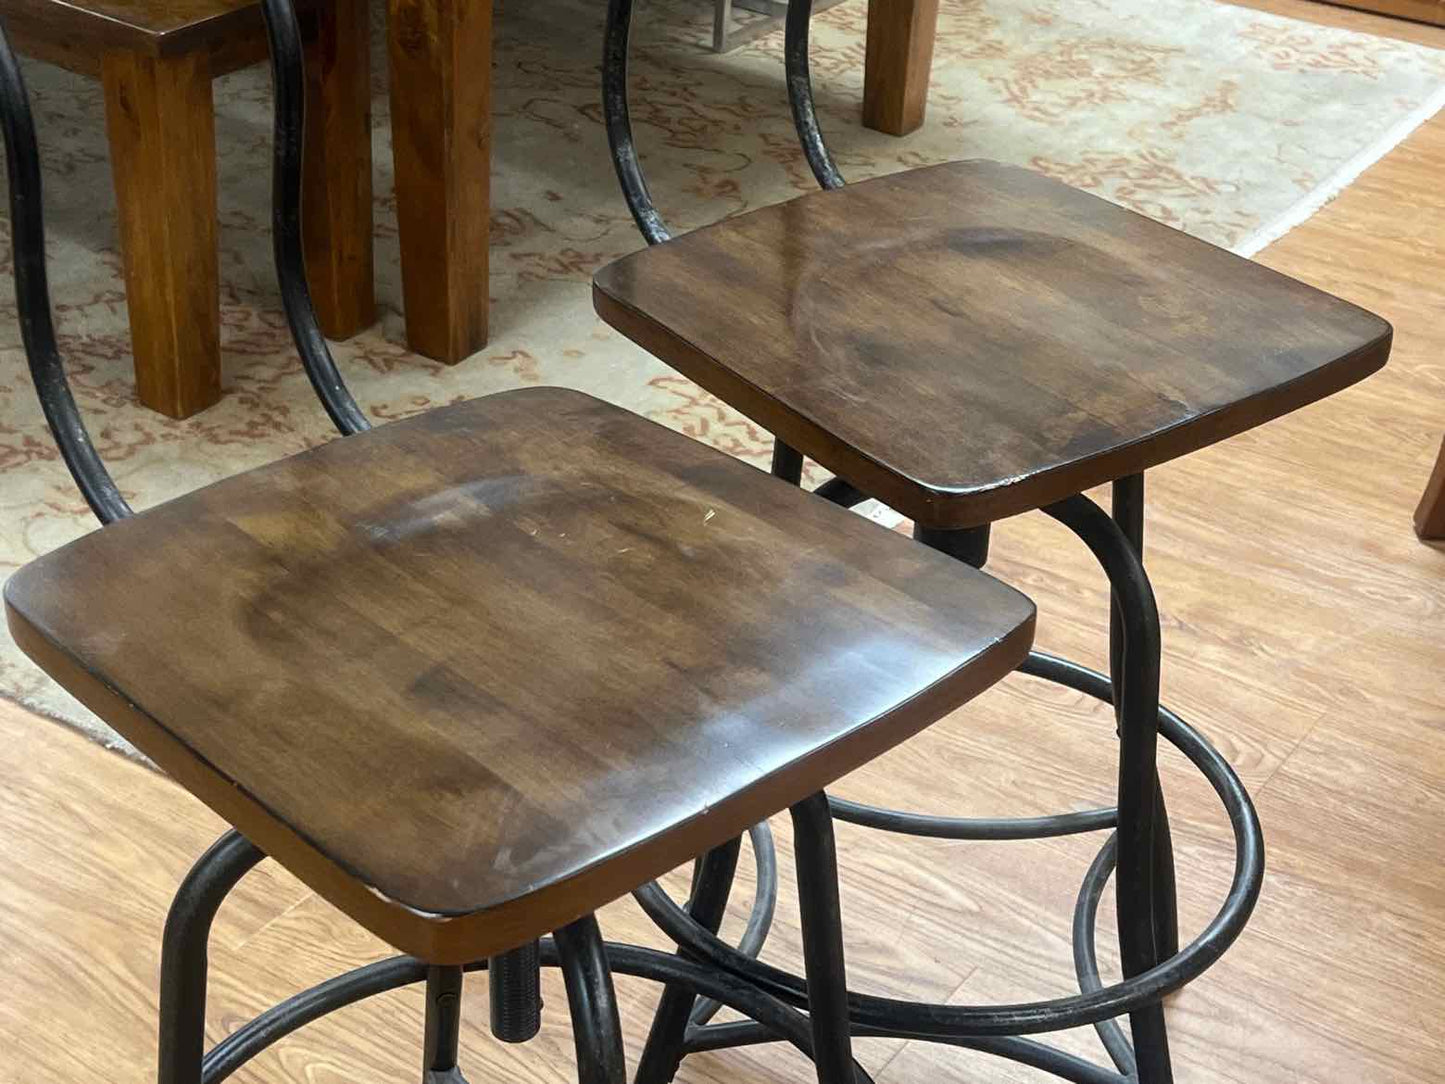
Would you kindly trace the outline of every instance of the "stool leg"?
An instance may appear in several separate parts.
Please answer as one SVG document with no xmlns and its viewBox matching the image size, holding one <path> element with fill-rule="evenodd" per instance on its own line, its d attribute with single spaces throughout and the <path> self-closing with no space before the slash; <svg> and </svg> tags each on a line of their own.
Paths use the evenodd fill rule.
<svg viewBox="0 0 1445 1084">
<path fill-rule="evenodd" d="M 1162 786 L 1155 774 L 1156 805 L 1153 829 L 1153 888 L 1155 940 L 1160 959 L 1172 958 L 1178 951 L 1177 896 L 1172 841 Z M 1144 474 L 1139 474 L 1114 481 L 1112 489 L 1112 516 L 1142 563 L 1143 557 L 1144 504 Z M 1123 662 L 1123 628 L 1117 593 L 1111 600 L 1110 627 L 1110 670 L 1115 686 L 1116 721 L 1122 726 L 1122 698 L 1119 688 Z"/>
<path fill-rule="evenodd" d="M 827 796 L 820 792 L 791 807 L 795 833 L 795 850 L 810 1020 L 813 1040 L 813 1055 L 819 1084 L 852 1084 L 854 1076 L 834 832 Z"/>
<path fill-rule="evenodd" d="M 689 988 L 671 984 L 665 987 L 637 1068 L 634 1084 L 665 1084 L 673 1078 L 680 1064 L 689 1019 L 696 997 Z M 711 850 L 699 860 L 695 869 L 694 882 L 687 910 L 692 918 L 711 933 L 717 933 L 725 913 L 739 857 L 741 840 L 737 839 Z"/>
<path fill-rule="evenodd" d="M 463 970 L 460 966 L 429 966 L 427 970 L 423 1084 L 467 1084 L 457 1065 Z"/>
<path fill-rule="evenodd" d="M 1118 855 L 1116 875 L 1118 921 L 1123 973 L 1127 979 L 1151 969 L 1161 958 L 1156 938 L 1155 820 L 1159 809 L 1156 766 L 1160 656 L 1160 631 L 1153 593 L 1137 552 L 1121 526 L 1086 497 L 1076 496 L 1044 509 L 1067 526 L 1086 543 L 1107 574 L 1117 602 L 1120 645 L 1119 666 L 1115 669 L 1116 707 L 1120 731 L 1120 759 L 1118 781 Z M 1162 1003 L 1156 1003 L 1129 1014 L 1139 1084 L 1167 1084 L 1173 1079 Z"/>
<path fill-rule="evenodd" d="M 1177 892 L 1172 840 L 1165 800 L 1156 776 L 1155 809 L 1152 838 L 1153 842 L 1153 877 L 1152 881 L 1155 941 L 1158 956 L 1161 961 L 1178 954 L 1179 948 L 1177 909 Z"/>
<path fill-rule="evenodd" d="M 223 899 L 265 855 L 237 831 L 227 832 L 196 862 L 178 890 L 168 914 L 163 936 L 160 976 L 158 1070 L 158 1084 L 200 1084 L 205 1044 L 205 1013 L 207 986 L 207 949 L 211 925 Z"/>
<path fill-rule="evenodd" d="M 567 993 L 574 1032 L 579 1084 L 626 1084 L 626 1071 L 620 1023 L 611 973 L 595 916 L 590 914 L 553 933 Z"/>
</svg>

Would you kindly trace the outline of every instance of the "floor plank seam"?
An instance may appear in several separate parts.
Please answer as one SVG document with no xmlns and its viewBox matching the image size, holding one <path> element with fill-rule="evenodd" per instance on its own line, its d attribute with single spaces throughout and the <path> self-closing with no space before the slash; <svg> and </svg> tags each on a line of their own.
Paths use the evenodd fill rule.
<svg viewBox="0 0 1445 1084">
<path fill-rule="evenodd" d="M 900 1044 L 887 1059 L 872 1075 L 875 1081 L 882 1082 L 889 1067 L 906 1051 L 924 1040 L 909 1039 Z M 962 979 L 948 994 L 943 1000 L 943 1004 L 950 1004 L 954 998 L 980 970 L 980 965 L 975 964 Z"/>
</svg>

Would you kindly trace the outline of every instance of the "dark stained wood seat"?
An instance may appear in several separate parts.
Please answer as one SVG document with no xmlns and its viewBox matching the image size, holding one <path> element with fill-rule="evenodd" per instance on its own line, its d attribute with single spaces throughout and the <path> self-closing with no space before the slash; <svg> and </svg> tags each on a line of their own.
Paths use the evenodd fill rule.
<svg viewBox="0 0 1445 1084">
<path fill-rule="evenodd" d="M 535 388 L 481 399 L 378 428 L 222 482 L 107 527 L 34 562 L 9 579 L 4 598 L 15 640 L 66 687 L 252 840 L 357 919 L 401 949 L 444 964 L 486 957 L 563 925 L 812 793 L 952 710 L 1017 666 L 1032 641 L 1033 605 L 1012 589 L 691 440 L 576 392 Z"/>
<path fill-rule="evenodd" d="M 1359 308 L 1158 223 L 1030 171 L 984 160 L 919 169 L 810 195 L 723 221 L 616 261 L 593 280 L 599 315 L 634 341 L 863 490 L 930 528 L 966 528 L 1035 508 L 1214 443 L 1337 391 L 1383 366 L 1392 337 L 1389 324 Z"/>
</svg>

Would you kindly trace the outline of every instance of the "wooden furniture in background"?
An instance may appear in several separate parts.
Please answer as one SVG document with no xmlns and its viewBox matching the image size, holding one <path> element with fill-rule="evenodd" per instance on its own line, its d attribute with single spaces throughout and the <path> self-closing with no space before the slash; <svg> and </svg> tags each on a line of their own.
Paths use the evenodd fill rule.
<svg viewBox="0 0 1445 1084">
<path fill-rule="evenodd" d="M 593 282 L 596 309 L 609 324 L 797 449 L 927 528 L 966 528 L 1020 513 L 1205 447 L 1351 385 L 1383 365 L 1392 339 L 1389 325 L 1369 312 L 1027 169 L 976 160 L 911 170 L 749 212 L 625 257 L 600 271 Z"/>
<path fill-rule="evenodd" d="M 266 58 L 264 29 L 256 0 L 83 0 L 83 7 L 59 0 L 0 0 L 0 12 L 19 52 L 103 80 L 139 401 L 176 419 L 186 417 L 218 401 L 221 383 L 214 129 L 211 79 Z M 388 26 L 394 157 L 407 343 L 412 350 L 451 365 L 483 348 L 488 338 L 492 5 L 459 0 L 388 0 Z M 328 337 L 347 338 L 373 322 L 368 12 L 364 0 L 324 0 L 305 9 L 312 50 L 310 61 L 306 237 L 313 297 Z M 870 5 L 864 123 L 895 135 L 910 131 L 922 122 L 938 0 L 878 0 Z"/>
<path fill-rule="evenodd" d="M 1415 514 L 1414 523 L 1417 534 L 1424 540 L 1445 539 L 1445 439 L 1442 445 L 1433 470 Z"/>
<path fill-rule="evenodd" d="M 247 0 L 0 0 L 0 17 L 19 52 L 102 80 L 139 400 L 148 407 L 175 418 L 187 418 L 220 397 L 219 297 L 215 135 L 211 83 L 215 77 L 266 59 L 267 47 L 259 6 Z M 368 18 L 365 0 L 325 0 L 309 11 L 314 109 L 308 129 L 308 151 L 320 165 L 309 172 L 306 224 L 309 250 L 318 254 L 310 268 L 317 305 L 328 334 L 346 338 L 372 321 L 370 107 L 366 43 Z"/>
<path fill-rule="evenodd" d="M 920 127 L 924 120 L 935 39 L 939 0 L 873 0 L 869 3 L 863 117 L 864 126 L 889 134 L 902 136 Z"/>
<path fill-rule="evenodd" d="M 728 52 L 782 27 L 788 7 L 787 0 L 714 0 L 714 19 L 712 41 L 713 51 L 719 53 Z M 735 6 L 768 17 L 763 19 L 751 20 L 740 25 L 733 25 L 733 11 Z M 820 0 L 815 6 L 815 13 L 836 5 L 844 0 Z"/>
<path fill-rule="evenodd" d="M 400 236 L 406 334 L 409 349 L 451 365 L 485 347 L 488 335 L 489 284 L 492 4 L 483 0 L 388 0 L 390 91 L 397 211 Z"/>
</svg>

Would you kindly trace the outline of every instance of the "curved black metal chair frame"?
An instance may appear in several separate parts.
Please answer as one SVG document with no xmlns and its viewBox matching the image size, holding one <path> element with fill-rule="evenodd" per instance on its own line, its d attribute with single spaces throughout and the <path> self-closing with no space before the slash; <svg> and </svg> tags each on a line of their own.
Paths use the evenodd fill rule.
<svg viewBox="0 0 1445 1084">
<path fill-rule="evenodd" d="M 1033 652 L 1021 672 L 1075 689 L 1114 705 L 1120 748 L 1116 807 L 1021 819 L 967 819 L 926 816 L 829 798 L 833 818 L 899 834 L 966 840 L 1015 840 L 1110 830 L 1079 892 L 1073 919 L 1073 951 L 1081 994 L 1044 1003 L 971 1007 L 903 1002 L 851 993 L 848 1005 L 855 1035 L 911 1037 L 983 1050 L 1083 1084 L 1158 1083 L 1173 1079 L 1161 999 L 1210 967 L 1243 930 L 1258 897 L 1263 877 L 1263 835 L 1248 794 L 1234 771 L 1201 735 L 1159 702 L 1160 629 L 1154 596 L 1142 563 L 1144 486 L 1142 473 L 1113 483 L 1112 516 L 1081 494 L 1041 509 L 1076 533 L 1100 563 L 1111 583 L 1110 676 L 1041 652 Z M 1161 734 L 1184 753 L 1215 789 L 1232 824 L 1237 852 L 1232 888 L 1217 915 L 1188 946 L 1178 944 L 1174 867 L 1167 816 L 1156 770 L 1157 737 Z M 604 117 L 620 189 L 639 231 L 649 244 L 663 244 L 673 236 L 653 201 L 638 155 L 628 107 L 628 59 L 633 0 L 609 0 L 602 75 Z M 718 886 L 718 899 L 696 899 L 685 912 L 652 885 L 635 894 L 649 916 L 689 953 L 750 981 L 794 1006 L 808 1004 L 802 979 L 758 962 L 752 943 L 732 949 L 713 936 L 705 919 L 726 904 L 728 878 L 702 879 Z M 685 1054 L 778 1039 L 761 1024 L 707 1024 L 702 1014 L 685 1017 L 692 996 L 680 989 L 665 996 L 638 1073 L 638 1084 L 665 1084 Z M 808 66 L 812 0 L 791 0 L 786 20 L 786 86 L 801 148 L 820 187 L 833 190 L 845 183 L 820 133 Z M 1116 875 L 1123 982 L 1104 987 L 1095 961 L 1094 932 L 1099 900 L 1110 875 Z M 981 568 L 988 558 L 989 526 L 959 530 L 915 529 L 917 540 Z M 1106 1069 L 1024 1036 L 1084 1025 L 1094 1025 L 1115 1068 Z M 777 440 L 772 459 L 772 474 L 800 485 L 802 454 Z M 818 495 L 850 508 L 870 496 L 839 476 L 818 486 Z M 1129 1015 L 1132 1043 L 1114 1018 Z"/>
<path fill-rule="evenodd" d="M 594 916 L 588 915 L 536 942 L 466 966 L 436 965 L 404 955 L 360 967 L 293 996 L 237 1029 L 207 1052 L 205 1045 L 208 937 L 222 901 L 265 854 L 238 831 L 228 831 L 193 865 L 170 906 L 162 942 L 158 1076 L 160 1084 L 216 1084 L 288 1034 L 329 1013 L 399 986 L 425 982 L 427 991 L 423 1079 L 426 1084 L 466 1084 L 457 1063 L 462 978 L 466 971 L 490 971 L 491 1031 L 503 1041 L 525 1042 L 540 1028 L 539 967 L 558 967 L 563 973 L 574 1028 L 579 1078 L 582 1084 L 624 1084 L 625 1064 L 612 975 L 618 973 L 664 983 L 670 996 L 684 990 L 693 1021 L 704 1024 L 721 1005 L 737 1010 L 770 1038 L 788 1042 L 817 1063 L 820 1080 L 868 1082 L 867 1074 L 853 1061 L 842 970 L 842 939 L 831 819 L 825 795 L 816 794 L 791 808 L 802 842 L 797 854 L 800 902 L 805 916 L 805 960 L 816 989 L 809 1015 L 732 972 L 664 952 L 603 941 Z M 67 380 L 55 335 L 46 269 L 40 166 L 32 112 L 15 53 L 0 29 L 0 120 L 6 152 L 17 310 L 29 366 L 45 416 L 68 469 L 102 526 L 134 514 L 92 443 Z M 300 198 L 304 79 L 301 34 L 292 0 L 264 0 L 275 88 L 274 252 L 287 318 L 312 385 L 339 431 L 346 436 L 370 427 L 332 360 L 310 300 L 301 245 Z M 766 823 L 750 830 L 761 888 L 739 950 L 756 955 L 771 925 L 776 891 L 775 852 Z M 697 866 L 690 912 L 698 917 L 727 895 L 739 851 L 738 841 L 714 850 Z M 655 883 L 643 890 L 649 899 L 663 894 Z"/>
</svg>

